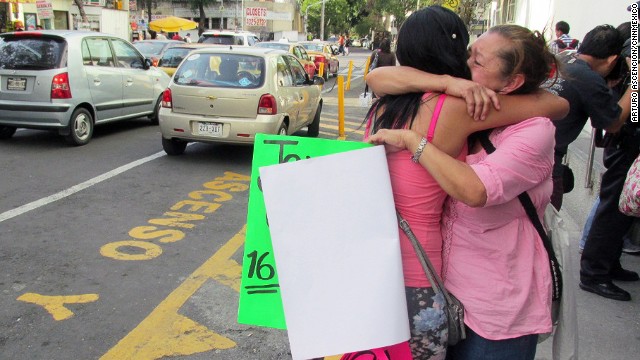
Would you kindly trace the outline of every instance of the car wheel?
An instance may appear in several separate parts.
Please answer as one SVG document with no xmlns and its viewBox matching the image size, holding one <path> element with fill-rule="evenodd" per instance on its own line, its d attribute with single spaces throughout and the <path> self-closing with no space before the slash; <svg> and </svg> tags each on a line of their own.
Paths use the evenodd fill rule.
<svg viewBox="0 0 640 360">
<path fill-rule="evenodd" d="M 327 81 L 329 77 L 330 70 L 329 63 L 325 63 L 325 66 L 323 68 L 323 77 L 325 81 Z"/>
<path fill-rule="evenodd" d="M 307 129 L 307 136 L 310 137 L 318 137 L 319 133 L 320 121 L 322 107 L 322 103 L 319 103 L 318 107 L 315 114 L 314 118 L 311 124 L 310 123 Z"/>
<path fill-rule="evenodd" d="M 152 125 L 158 125 L 159 123 L 159 113 L 161 106 L 162 99 L 162 95 L 160 95 L 155 105 L 154 111 L 149 117 L 149 119 Z"/>
<path fill-rule="evenodd" d="M 0 126 L 0 139 L 7 139 L 12 137 L 15 133 L 17 129 L 15 127 L 7 126 Z"/>
<path fill-rule="evenodd" d="M 91 115 L 88 110 L 81 108 L 77 108 L 72 114 L 69 126 L 69 134 L 65 136 L 66 141 L 70 144 L 75 146 L 79 146 L 87 144 L 91 140 L 94 129 L 94 123 Z"/>
<path fill-rule="evenodd" d="M 287 135 L 288 128 L 287 124 L 283 122 L 278 130 L 277 134 L 280 135 Z"/>
<path fill-rule="evenodd" d="M 336 66 L 335 72 L 333 73 L 334 77 L 337 77 L 339 72 L 339 61 L 338 64 Z"/>
<path fill-rule="evenodd" d="M 162 138 L 162 145 L 164 150 L 168 155 L 173 156 L 179 155 L 183 154 L 187 146 L 187 142 L 185 141 L 174 139 L 168 139 Z"/>
</svg>

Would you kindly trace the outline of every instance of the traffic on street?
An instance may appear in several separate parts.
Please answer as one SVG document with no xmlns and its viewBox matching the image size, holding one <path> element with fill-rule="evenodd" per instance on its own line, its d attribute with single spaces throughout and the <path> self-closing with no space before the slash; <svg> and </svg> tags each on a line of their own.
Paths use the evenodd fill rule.
<svg viewBox="0 0 640 360">
<path fill-rule="evenodd" d="M 237 314 L 243 256 L 253 149 L 250 144 L 189 142 L 177 154 L 167 150 L 165 131 L 154 123 L 155 106 L 141 116 L 92 128 L 91 141 L 79 146 L 68 146 L 58 132 L 18 127 L 12 136 L 0 140 L 0 260 L 1 268 L 0 355 L 1 359 L 261 359 L 291 359 L 287 331 L 239 324 Z M 637 305 L 640 285 L 635 283 L 625 287 L 635 299 L 628 303 L 613 302 L 577 290 L 581 353 L 590 352 L 586 359 L 635 359 L 638 325 Z M 361 103 L 365 66 L 371 50 L 352 47 L 348 56 L 336 55 L 339 65 L 337 76 L 327 76 L 320 88 L 321 109 L 317 137 L 361 142 L 364 132 L 363 122 L 368 108 Z M 590 189 L 579 189 L 567 195 L 562 213 L 576 256 L 572 271 L 579 273 L 577 244 L 591 201 Z M 576 189 L 585 166 L 591 132 L 587 127 L 571 149 L 576 170 Z M 539 344 L 536 360 L 551 359 L 551 341 Z M 292 136 L 306 136 L 315 119 L 310 115 L 302 127 L 297 127 Z M 624 267 L 639 269 L 640 258 L 623 255 Z M 600 332 L 618 339 L 606 345 L 595 341 Z M 628 318 L 611 320 L 612 312 L 630 314 Z M 601 154 L 596 154 L 595 170 L 602 169 Z M 345 86 L 344 99 L 339 99 L 339 85 Z"/>
</svg>

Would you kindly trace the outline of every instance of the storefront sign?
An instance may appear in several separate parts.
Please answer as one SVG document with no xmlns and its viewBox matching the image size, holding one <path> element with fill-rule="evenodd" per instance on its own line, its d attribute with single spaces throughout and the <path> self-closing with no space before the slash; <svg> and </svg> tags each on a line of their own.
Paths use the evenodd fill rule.
<svg viewBox="0 0 640 360">
<path fill-rule="evenodd" d="M 36 3 L 38 17 L 41 19 L 51 19 L 54 17 L 52 3 L 48 0 L 37 0 Z"/>
</svg>

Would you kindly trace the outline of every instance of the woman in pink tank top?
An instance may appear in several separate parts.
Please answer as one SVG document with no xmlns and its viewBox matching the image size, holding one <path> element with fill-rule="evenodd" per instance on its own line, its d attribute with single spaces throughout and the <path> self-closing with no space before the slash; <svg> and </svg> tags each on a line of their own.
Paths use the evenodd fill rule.
<svg viewBox="0 0 640 360">
<path fill-rule="evenodd" d="M 442 270 L 447 288 L 464 303 L 468 338 L 449 350 L 449 358 L 457 360 L 494 359 L 507 360 L 529 360 L 534 358 L 538 334 L 550 331 L 550 278 L 548 260 L 542 243 L 517 198 L 522 191 L 528 191 L 540 214 L 549 201 L 554 127 L 547 117 L 562 118 L 568 110 L 567 102 L 556 98 L 562 105 L 558 113 L 545 113 L 544 105 L 531 111 L 529 101 L 519 96 L 500 97 L 500 114 L 526 121 L 511 125 L 494 119 L 495 112 L 490 111 L 483 126 L 499 128 L 491 133 L 490 138 L 498 150 L 489 156 L 474 143 L 465 163 L 463 152 L 470 119 L 463 119 L 464 104 L 452 97 L 447 98 L 443 106 L 428 100 L 422 103 L 415 117 L 405 123 L 401 112 L 388 114 L 394 121 L 383 123 L 379 114 L 394 108 L 382 102 L 369 142 L 386 145 L 394 193 L 396 205 L 416 234 L 420 234 L 420 226 L 440 220 L 443 202 L 438 202 L 438 209 L 416 206 L 438 190 L 451 196 L 442 226 L 443 235 L 433 233 L 441 230 L 430 228 L 421 240 L 433 263 L 441 265 L 440 252 L 444 243 L 444 264 Z M 474 79 L 500 93 L 533 93 L 540 97 L 539 85 L 546 79 L 554 58 L 547 50 L 543 38 L 519 26 L 494 27 L 474 43 L 468 63 Z M 438 77 L 422 73 L 414 69 L 443 74 L 400 59 L 406 52 L 416 59 L 424 45 L 414 43 L 405 49 L 400 29 L 397 52 L 399 63 L 413 67 L 374 71 L 367 80 L 374 91 L 384 94 L 425 89 L 438 82 Z M 415 304 L 409 306 L 413 337 L 421 329 L 419 325 L 434 324 L 434 310 Z M 422 288 L 424 282 L 406 278 L 408 290 L 414 283 L 420 287 L 406 292 L 408 302 L 432 297 L 433 292 Z M 403 243 L 403 265 L 408 265 L 404 277 L 421 275 L 409 247 Z M 434 56 L 446 58 L 447 48 L 441 44 Z M 411 348 L 431 349 L 412 337 Z M 389 102 L 407 95 L 385 95 Z M 421 179 L 412 166 L 421 168 L 425 173 Z M 425 132 L 436 120 L 435 133 Z M 434 11 L 427 8 L 417 12 L 418 16 Z M 461 133 L 465 139 L 460 143 L 453 133 Z M 414 358 L 430 358 L 419 353 L 414 350 Z M 439 21 L 437 27 L 448 29 L 445 22 Z M 402 28 L 413 25 L 408 18 Z M 421 25 L 426 26 L 428 19 L 421 19 Z M 418 305 L 418 314 L 410 313 Z"/>
<path fill-rule="evenodd" d="M 389 129 L 403 129 L 419 134 L 446 154 L 463 162 L 467 151 L 467 138 L 475 131 L 513 124 L 536 115 L 541 115 L 558 118 L 564 116 L 568 106 L 564 100 L 550 94 L 546 94 L 500 97 L 501 111 L 489 111 L 488 106 L 475 113 L 473 105 L 468 112 L 466 102 L 460 98 L 437 93 L 424 93 L 417 87 L 413 89 L 402 89 L 416 92 L 400 95 L 385 95 L 378 100 L 368 112 L 365 139 L 372 134 Z M 446 91 L 457 96 L 469 94 L 468 99 L 475 97 L 495 99 L 495 94 L 485 91 L 469 81 L 457 80 L 452 78 L 471 79 L 470 72 L 466 65 L 468 34 L 464 24 L 454 12 L 440 6 L 431 6 L 413 13 L 403 24 L 398 34 L 397 58 L 400 64 L 441 76 L 429 83 L 439 91 Z M 388 162 L 395 203 L 398 211 L 408 222 L 438 272 L 442 270 L 442 239 L 440 227 L 443 205 L 447 195 L 432 173 L 419 164 L 412 160 L 413 153 L 406 149 L 388 153 Z M 441 310 L 443 299 L 435 295 L 411 245 L 403 231 L 399 230 L 411 334 L 410 345 L 414 359 L 445 359 L 447 344 L 447 327 L 446 318 Z M 486 115 L 485 121 L 474 121 L 474 116 Z"/>
</svg>

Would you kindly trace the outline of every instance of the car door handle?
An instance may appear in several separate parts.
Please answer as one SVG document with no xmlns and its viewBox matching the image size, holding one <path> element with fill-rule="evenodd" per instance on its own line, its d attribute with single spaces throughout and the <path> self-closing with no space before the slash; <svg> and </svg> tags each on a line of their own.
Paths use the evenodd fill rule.
<svg viewBox="0 0 640 360">
<path fill-rule="evenodd" d="M 127 86 L 131 86 L 133 83 L 133 79 L 131 78 L 127 78 Z"/>
<path fill-rule="evenodd" d="M 101 80 L 98 78 L 94 78 L 93 82 L 94 82 L 95 85 L 99 85 L 101 84 Z"/>
</svg>

